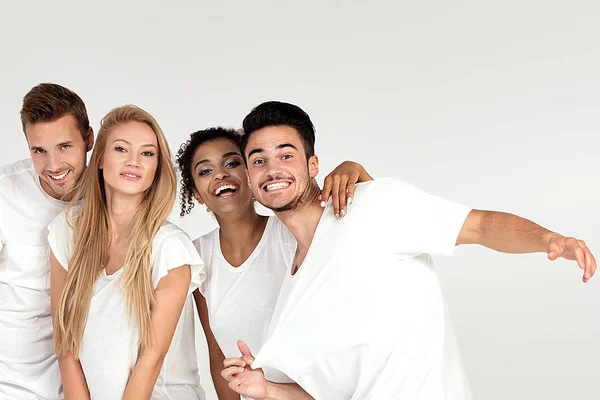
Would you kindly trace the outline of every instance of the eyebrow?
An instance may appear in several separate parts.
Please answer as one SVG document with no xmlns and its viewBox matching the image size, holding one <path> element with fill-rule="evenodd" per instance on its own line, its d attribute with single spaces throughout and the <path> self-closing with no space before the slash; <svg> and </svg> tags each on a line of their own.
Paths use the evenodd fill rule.
<svg viewBox="0 0 600 400">
<path fill-rule="evenodd" d="M 296 146 L 290 143 L 284 143 L 280 144 L 275 147 L 277 150 L 285 148 L 292 148 L 296 150 L 297 150 Z M 248 158 L 250 158 L 253 154 L 258 153 L 260 153 L 266 151 L 262 148 L 258 148 L 251 150 L 248 155 Z"/>
<path fill-rule="evenodd" d="M 121 141 L 129 145 L 133 145 L 130 142 L 124 139 L 117 139 L 113 141 L 113 144 L 118 141 Z M 156 148 L 157 147 L 153 144 L 144 144 L 140 146 L 143 147 L 152 147 Z"/>
<path fill-rule="evenodd" d="M 241 154 L 238 152 L 230 152 L 223 154 L 222 159 L 224 159 L 235 155 L 241 157 Z M 204 159 L 199 161 L 195 164 L 193 169 L 195 170 L 198 166 L 198 165 L 209 162 L 211 160 L 207 159 Z"/>
</svg>

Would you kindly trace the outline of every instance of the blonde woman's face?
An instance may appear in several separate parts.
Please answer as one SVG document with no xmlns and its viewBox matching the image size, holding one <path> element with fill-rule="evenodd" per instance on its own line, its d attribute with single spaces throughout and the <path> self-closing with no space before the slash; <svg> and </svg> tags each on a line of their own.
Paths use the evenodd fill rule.
<svg viewBox="0 0 600 400">
<path fill-rule="evenodd" d="M 133 121 L 117 125 L 112 129 L 107 139 L 105 151 L 100 166 L 103 171 L 104 180 L 107 191 L 116 192 L 127 195 L 141 195 L 152 185 L 158 165 L 159 151 L 156 134 L 147 124 Z"/>
</svg>

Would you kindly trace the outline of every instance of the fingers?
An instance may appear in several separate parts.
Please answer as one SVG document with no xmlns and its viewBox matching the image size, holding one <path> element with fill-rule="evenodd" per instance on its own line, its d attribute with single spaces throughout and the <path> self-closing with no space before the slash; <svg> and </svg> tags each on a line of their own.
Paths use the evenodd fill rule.
<svg viewBox="0 0 600 400">
<path fill-rule="evenodd" d="M 237 343 L 238 348 L 243 356 L 248 356 L 252 357 L 252 354 L 247 344 L 242 340 L 238 340 Z"/>
<path fill-rule="evenodd" d="M 347 188 L 347 205 L 352 204 L 352 203 L 354 196 L 355 188 L 355 184 L 349 184 Z"/>
<path fill-rule="evenodd" d="M 333 204 L 335 218 L 339 220 L 345 216 L 346 192 L 347 178 L 343 177 L 335 176 L 332 188 L 332 206 Z"/>
<path fill-rule="evenodd" d="M 560 248 L 555 242 L 551 243 L 548 252 L 548 259 L 553 261 L 557 259 L 557 258 L 561 256 L 562 252 Z"/>
<path fill-rule="evenodd" d="M 229 382 L 230 381 L 235 378 L 235 375 L 244 372 L 245 367 L 232 366 L 234 367 L 229 367 L 222 370 L 221 372 L 221 376 Z"/>
<path fill-rule="evenodd" d="M 587 282 L 595 273 L 597 266 L 596 260 L 587 246 L 584 241 L 579 241 L 579 245 L 580 245 L 584 255 L 585 263 L 583 282 Z"/>
<path fill-rule="evenodd" d="M 234 366 L 240 367 L 244 367 L 246 364 L 241 358 L 237 357 L 235 358 L 228 358 L 223 361 L 224 368 L 226 368 Z"/>
<path fill-rule="evenodd" d="M 319 197 L 321 201 L 321 207 L 325 207 L 328 201 L 331 194 L 331 189 L 333 184 L 333 180 L 332 173 L 325 178 L 323 188 Z"/>
</svg>

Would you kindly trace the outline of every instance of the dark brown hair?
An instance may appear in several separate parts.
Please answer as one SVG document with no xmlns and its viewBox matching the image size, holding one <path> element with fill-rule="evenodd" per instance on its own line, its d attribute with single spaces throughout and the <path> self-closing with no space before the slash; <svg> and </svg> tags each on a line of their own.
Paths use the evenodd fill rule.
<svg viewBox="0 0 600 400">
<path fill-rule="evenodd" d="M 90 125 L 85 105 L 81 98 L 74 92 L 60 85 L 51 83 L 41 83 L 34 87 L 25 95 L 20 113 L 23 130 L 25 132 L 26 126 L 40 122 L 52 122 L 66 115 L 71 115 L 75 118 L 77 126 L 85 140 Z"/>
</svg>

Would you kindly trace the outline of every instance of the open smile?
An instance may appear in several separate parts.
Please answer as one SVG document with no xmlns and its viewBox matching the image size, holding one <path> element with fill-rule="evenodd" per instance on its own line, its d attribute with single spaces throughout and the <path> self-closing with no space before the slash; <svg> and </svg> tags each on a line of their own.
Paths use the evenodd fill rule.
<svg viewBox="0 0 600 400">
<path fill-rule="evenodd" d="M 61 174 L 57 175 L 47 174 L 49 176 L 51 180 L 57 183 L 61 182 L 65 180 L 66 180 L 67 176 L 70 174 L 71 170 L 67 170 L 67 171 Z"/>
<path fill-rule="evenodd" d="M 223 184 L 219 186 L 214 190 L 213 190 L 212 194 L 218 197 L 224 198 L 228 198 L 233 196 L 238 191 L 239 187 L 238 185 L 232 184 Z"/>
</svg>

